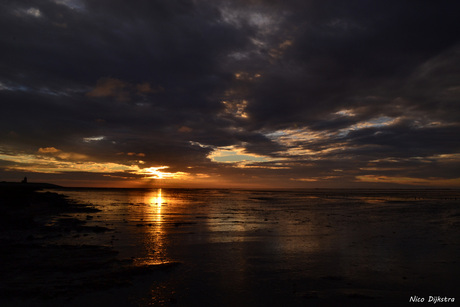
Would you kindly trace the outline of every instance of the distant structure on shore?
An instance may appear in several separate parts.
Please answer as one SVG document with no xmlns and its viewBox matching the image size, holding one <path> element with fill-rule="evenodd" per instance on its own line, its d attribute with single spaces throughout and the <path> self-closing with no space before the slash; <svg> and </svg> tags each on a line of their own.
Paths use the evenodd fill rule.
<svg viewBox="0 0 460 307">
<path fill-rule="evenodd" d="M 0 189 L 4 189 L 4 188 L 8 189 L 12 188 L 27 189 L 33 189 L 31 190 L 38 189 L 44 189 L 51 188 L 49 189 L 56 188 L 62 188 L 61 186 L 53 184 L 46 183 L 28 182 L 27 177 L 24 178 L 24 179 L 19 182 L 18 181 L 14 182 L 0 181 Z"/>
</svg>

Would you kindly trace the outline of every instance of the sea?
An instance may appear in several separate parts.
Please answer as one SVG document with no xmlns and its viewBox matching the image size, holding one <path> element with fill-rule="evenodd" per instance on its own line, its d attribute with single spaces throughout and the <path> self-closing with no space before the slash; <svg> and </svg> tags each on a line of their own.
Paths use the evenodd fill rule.
<svg viewBox="0 0 460 307">
<path fill-rule="evenodd" d="M 91 205 L 102 211 L 94 213 L 76 213 L 71 216 L 87 221 L 86 225 L 110 228 L 107 232 L 82 236 L 56 237 L 56 243 L 108 245 L 119 251 L 119 259 L 131 259 L 138 265 L 152 264 L 179 263 L 174 269 L 114 293 L 112 300 L 134 306 L 368 306 L 404 305 L 412 296 L 425 297 L 437 295 L 460 298 L 460 262 L 460 189 L 325 189 L 291 190 L 181 189 L 132 189 L 69 188 L 51 191 L 63 194 L 76 203 Z M 75 305 L 84 302 L 76 300 Z"/>
</svg>

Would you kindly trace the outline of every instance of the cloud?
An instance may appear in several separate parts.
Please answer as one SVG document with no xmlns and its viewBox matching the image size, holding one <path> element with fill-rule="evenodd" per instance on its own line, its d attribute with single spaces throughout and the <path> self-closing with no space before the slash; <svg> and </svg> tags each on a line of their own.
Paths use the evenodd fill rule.
<svg viewBox="0 0 460 307">
<path fill-rule="evenodd" d="M 53 147 L 48 147 L 44 148 L 39 148 L 38 152 L 41 153 L 55 153 L 60 152 L 60 150 Z"/>
<path fill-rule="evenodd" d="M 271 160 L 270 157 L 266 157 L 259 155 L 246 152 L 244 148 L 240 148 L 236 146 L 227 146 L 223 147 L 219 147 L 214 149 L 208 156 L 212 161 L 220 163 L 234 163 L 239 166 L 244 166 L 251 163 L 256 162 L 265 162 Z"/>
<path fill-rule="evenodd" d="M 9 170 L 37 172 L 38 173 L 70 173 L 75 172 L 106 173 L 115 176 L 120 173 L 125 173 L 125 179 L 129 179 L 131 174 L 148 178 L 160 179 L 167 178 L 181 178 L 190 175 L 183 172 L 164 172 L 163 169 L 169 168 L 168 166 L 150 167 L 141 168 L 139 165 L 131 165 L 108 162 L 80 161 L 82 158 L 86 159 L 88 157 L 74 153 L 65 153 L 60 150 L 53 147 L 47 148 L 40 148 L 37 152 L 41 155 L 27 155 L 29 154 L 10 155 L 0 154 L 0 160 L 12 162 L 8 166 Z M 53 157 L 46 157 L 50 155 Z"/>
<path fill-rule="evenodd" d="M 143 157 L 147 156 L 143 153 L 128 152 L 127 155 L 129 156 L 133 156 Z"/>
<path fill-rule="evenodd" d="M 59 158 L 65 160 L 74 160 L 72 161 L 84 160 L 88 158 L 86 155 L 72 152 L 63 152 L 62 150 L 54 148 L 55 147 L 47 147 L 45 148 L 39 148 L 38 153 L 43 154 L 48 154 Z"/>
<path fill-rule="evenodd" d="M 150 83 L 146 82 L 141 83 L 136 85 L 114 78 L 100 78 L 97 82 L 95 88 L 90 91 L 86 94 L 89 97 L 106 97 L 113 98 L 117 101 L 122 102 L 127 102 L 133 100 L 133 95 L 154 94 L 163 92 L 166 90 L 162 87 L 158 86 L 154 88 Z"/>
<path fill-rule="evenodd" d="M 410 3 L 398 1 L 380 3 L 365 1 L 263 1 L 135 1 L 129 4 L 120 0 L 83 1 L 79 0 L 48 0 L 27 2 L 7 1 L 0 13 L 1 45 L 0 56 L 4 59 L 0 79 L 0 136 L 3 152 L 54 161 L 48 169 L 57 170 L 57 162 L 83 163 L 78 176 L 88 179 L 83 173 L 94 167 L 87 163 L 107 166 L 104 175 L 130 178 L 143 175 L 110 168 L 107 163 L 142 169 L 169 166 L 168 173 L 187 173 L 188 178 L 218 178 L 227 184 L 266 180 L 273 186 L 285 184 L 298 187 L 316 183 L 362 185 L 375 183 L 375 178 L 388 178 L 379 183 L 407 185 L 417 180 L 398 180 L 394 178 L 419 178 L 423 184 L 437 181 L 450 185 L 459 169 L 459 162 L 453 157 L 459 150 L 459 61 L 460 43 L 456 34 L 459 4 Z M 20 168 L 38 170 L 32 165 L 43 163 L 32 159 Z M 76 168 L 69 165 L 59 164 L 63 169 Z M 13 154 L 6 161 L 11 166 Z"/>
<path fill-rule="evenodd" d="M 96 87 L 91 91 L 87 93 L 87 96 L 92 97 L 113 97 L 117 99 L 115 100 L 122 101 L 129 101 L 129 92 L 123 89 L 128 85 L 121 80 L 110 78 L 104 78 L 98 80 Z"/>
<path fill-rule="evenodd" d="M 157 86 L 155 89 L 150 83 L 146 82 L 142 82 L 144 83 L 138 84 L 137 83 L 136 88 L 138 92 L 139 93 L 160 93 L 165 91 L 165 89 L 161 86 Z"/>
<path fill-rule="evenodd" d="M 36 8 L 30 8 L 25 11 L 25 14 L 35 17 L 41 17 L 41 15 L 42 15 L 40 10 Z"/>
</svg>

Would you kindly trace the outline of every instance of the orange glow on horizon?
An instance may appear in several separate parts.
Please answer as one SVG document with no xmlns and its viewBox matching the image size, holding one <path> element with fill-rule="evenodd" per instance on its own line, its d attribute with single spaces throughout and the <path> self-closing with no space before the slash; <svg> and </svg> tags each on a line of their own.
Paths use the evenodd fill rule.
<svg viewBox="0 0 460 307">
<path fill-rule="evenodd" d="M 356 176 L 356 180 L 364 182 L 381 183 L 394 183 L 398 184 L 419 185 L 423 186 L 444 187 L 454 187 L 459 186 L 460 182 L 460 178 L 447 179 L 441 178 L 429 178 L 425 179 L 423 178 L 401 177 L 391 176 L 365 175 L 360 176 Z"/>
<path fill-rule="evenodd" d="M 182 172 L 165 172 L 161 170 L 169 168 L 169 166 L 160 166 L 158 167 L 152 167 L 140 169 L 140 170 L 135 173 L 140 174 L 147 175 L 147 177 L 145 178 L 152 179 L 181 179 L 185 178 L 189 174 Z"/>
</svg>

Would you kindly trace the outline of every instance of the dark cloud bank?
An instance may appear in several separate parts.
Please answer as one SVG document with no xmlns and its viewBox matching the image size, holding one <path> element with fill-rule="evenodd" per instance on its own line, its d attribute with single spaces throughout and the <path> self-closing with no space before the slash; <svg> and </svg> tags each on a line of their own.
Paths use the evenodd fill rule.
<svg viewBox="0 0 460 307">
<path fill-rule="evenodd" d="M 413 186 L 460 186 L 459 120 L 460 74 L 459 4 L 453 1 L 129 1 L 50 0 L 46 1 L 2 1 L 0 13 L 0 102 L 0 175 L 7 180 L 33 173 L 32 177 L 55 182 L 108 185 L 114 180 L 136 180 L 146 175 L 133 169 L 111 168 L 115 165 L 142 168 L 168 166 L 167 173 L 188 174 L 188 183 L 216 179 L 229 186 L 324 187 Z M 66 163 L 79 163 L 81 169 L 68 171 Z M 105 165 L 105 172 L 90 168 Z"/>
</svg>

